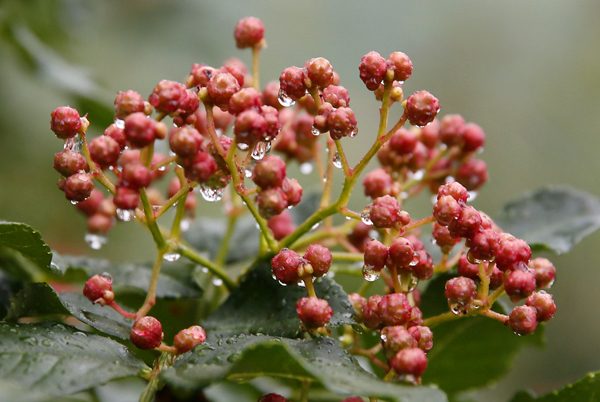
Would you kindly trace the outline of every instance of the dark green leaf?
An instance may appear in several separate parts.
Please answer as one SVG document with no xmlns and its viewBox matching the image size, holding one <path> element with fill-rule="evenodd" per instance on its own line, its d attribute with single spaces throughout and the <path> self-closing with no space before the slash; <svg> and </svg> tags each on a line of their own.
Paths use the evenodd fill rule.
<svg viewBox="0 0 600 402">
<path fill-rule="evenodd" d="M 517 237 L 526 240 L 534 249 L 551 249 L 558 253 L 568 252 L 573 246 L 586 236 L 600 228 L 600 201 L 596 197 L 584 192 L 566 187 L 551 186 L 540 188 L 532 192 L 526 193 L 519 198 L 507 204 L 496 221 L 501 228 Z"/>
<path fill-rule="evenodd" d="M 290 210 L 290 213 L 294 221 L 297 225 L 301 225 L 310 216 L 319 209 L 320 204 L 322 196 L 322 191 L 310 191 L 304 193 L 302 200 L 298 205 Z"/>
<path fill-rule="evenodd" d="M 298 286 L 283 286 L 271 277 L 271 268 L 269 263 L 264 263 L 250 270 L 239 285 L 213 315 L 204 322 L 204 327 L 212 338 L 221 338 L 228 337 L 238 334 L 262 334 L 294 338 L 300 334 L 300 321 L 295 309 L 297 300 L 307 295 L 306 290 Z M 333 327 L 355 323 L 352 317 L 353 310 L 346 294 L 341 287 L 330 278 L 324 277 L 316 280 L 314 284 L 317 296 L 328 301 L 334 312 L 329 325 Z"/>
<path fill-rule="evenodd" d="M 526 391 L 521 391 L 514 396 L 511 402 L 600 402 L 600 372 L 596 372 L 587 375 L 578 381 L 559 390 L 537 397 Z"/>
<path fill-rule="evenodd" d="M 182 388 L 195 389 L 226 379 L 234 381 L 246 381 L 262 376 L 289 378 L 308 381 L 320 385 L 339 395 L 349 395 L 372 396 L 386 400 L 401 401 L 446 401 L 445 395 L 434 387 L 419 387 L 403 386 L 385 382 L 362 369 L 355 359 L 332 338 L 320 338 L 308 341 L 264 336 L 246 336 L 242 336 L 219 341 L 217 344 L 200 346 L 178 360 L 173 367 L 162 373 L 164 379 L 171 385 Z"/>
<path fill-rule="evenodd" d="M 22 324 L 0 323 L 0 377 L 17 383 L 34 391 L 40 391 L 54 395 L 61 395 L 80 391 L 119 378 L 138 375 L 142 369 L 148 368 L 141 360 L 124 346 L 108 338 L 80 331 L 72 327 L 50 322 L 38 324 Z"/>
<path fill-rule="evenodd" d="M 0 401 L 21 402 L 56 402 L 57 400 L 56 396 L 39 390 L 32 390 L 13 381 L 6 379 L 0 378 Z M 88 399 L 73 397 L 61 396 L 60 402 L 86 402 Z"/>
<path fill-rule="evenodd" d="M 85 271 L 85 277 L 90 277 L 96 274 L 108 273 L 113 277 L 115 293 L 133 289 L 144 292 L 148 289 L 152 272 L 152 265 L 125 263 L 114 263 L 108 260 L 77 256 L 55 255 L 52 264 L 55 273 L 59 275 L 65 274 L 69 270 L 75 270 L 79 269 Z M 177 262 L 177 266 L 180 272 L 172 276 L 167 274 L 171 269 L 170 264 L 165 262 L 159 276 L 157 287 L 157 297 L 166 298 L 193 298 L 201 296 L 201 291 L 191 277 L 193 266 Z M 181 274 L 186 271 L 186 275 Z"/>
<path fill-rule="evenodd" d="M 0 221 L 0 246 L 15 250 L 40 268 L 45 269 L 49 269 L 52 259 L 52 253 L 48 245 L 42 239 L 40 233 L 24 223 L 19 223 Z"/>
<path fill-rule="evenodd" d="M 23 288 L 24 284 L 21 282 L 8 277 L 4 272 L 0 270 L 0 317 L 5 317 L 10 307 L 10 298 Z"/>
<path fill-rule="evenodd" d="M 111 308 L 93 304 L 83 295 L 72 293 L 57 294 L 53 288 L 45 283 L 30 283 L 24 289 L 11 299 L 11 307 L 5 321 L 14 321 L 23 317 L 36 317 L 50 315 L 74 316 L 81 321 L 100 331 L 112 336 L 127 340 L 130 334 L 132 322 L 127 320 Z"/>
<path fill-rule="evenodd" d="M 86 114 L 89 121 L 94 122 L 94 126 L 103 127 L 107 127 L 114 122 L 114 115 L 115 113 L 114 108 L 107 107 L 104 101 L 99 99 L 95 99 L 89 96 L 81 95 L 76 95 L 74 107 L 83 115 Z"/>
<path fill-rule="evenodd" d="M 437 385 L 450 395 L 473 388 L 488 385 L 496 381 L 508 372 L 521 349 L 527 346 L 541 347 L 544 343 L 543 325 L 539 326 L 533 335 L 518 337 L 509 328 L 494 320 L 483 316 L 461 318 L 432 327 L 434 338 L 434 346 L 428 354 L 428 367 L 423 376 L 423 382 Z M 445 283 L 452 275 L 444 274 L 433 279 L 422 296 L 422 310 L 425 317 L 431 317 L 449 311 L 444 292 Z M 505 312 L 501 304 L 497 302 L 494 306 L 494 310 L 503 313 Z"/>
</svg>

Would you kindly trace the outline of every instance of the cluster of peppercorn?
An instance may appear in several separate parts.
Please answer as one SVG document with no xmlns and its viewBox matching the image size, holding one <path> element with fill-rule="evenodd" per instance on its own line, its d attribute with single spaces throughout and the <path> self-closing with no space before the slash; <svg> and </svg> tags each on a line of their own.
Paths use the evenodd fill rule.
<svg viewBox="0 0 600 402">
<path fill-rule="evenodd" d="M 423 318 L 417 284 L 458 266 L 458 276 L 447 281 L 445 292 L 451 316 L 484 315 L 510 326 L 517 335 L 532 334 L 538 323 L 549 320 L 557 309 L 550 294 L 545 292 L 553 283 L 556 269 L 544 258 L 532 259 L 528 243 L 500 230 L 487 215 L 466 204 L 470 195 L 488 180 L 487 166 L 476 157 L 486 141 L 482 128 L 454 113 L 437 120 L 440 102 L 427 91 L 418 91 L 404 100 L 403 84 L 412 74 L 413 64 L 406 54 L 394 51 L 387 59 L 371 51 L 359 63 L 359 77 L 382 104 L 381 117 L 387 120 L 387 111 L 394 102 L 400 104 L 404 114 L 391 130 L 379 133 L 364 162 L 376 156 L 382 166 L 364 175 L 364 194 L 373 200 L 361 213 L 349 211 L 344 203 L 335 211 L 353 219 L 353 223 L 327 228 L 331 234 L 340 228 L 350 231 L 327 242 L 294 247 L 294 241 L 284 242 L 298 230 L 287 210 L 301 202 L 303 190 L 297 179 L 287 177 L 286 164 L 293 160 L 301 164 L 321 160 L 321 138 L 327 137 L 328 164 L 344 168 L 345 192 L 350 192 L 366 163 L 350 170 L 339 140 L 357 135 L 357 124 L 348 93 L 327 59 L 313 58 L 300 67 L 285 68 L 277 82 L 269 82 L 261 93 L 255 69 L 252 75 L 238 59 L 227 60 L 219 69 L 195 63 L 184 83 L 162 80 L 145 101 L 136 91 L 119 92 L 115 100 L 115 123 L 88 144 L 85 137 L 89 122 L 71 107 L 61 107 L 52 112 L 51 129 L 66 143 L 63 151 L 55 155 L 54 168 L 62 175 L 58 185 L 88 218 L 88 232 L 104 235 L 119 217 L 123 221 L 135 217 L 145 224 L 178 202 L 190 217 L 196 208 L 195 187 L 209 201 L 219 200 L 229 184 L 258 221 L 265 238 L 273 239 L 269 252 L 273 277 L 285 286 L 303 285 L 309 295 L 298 300 L 296 308 L 303 329 L 313 336 L 329 336 L 327 327 L 334 312 L 327 301 L 316 296 L 312 281 L 328 273 L 334 259 L 329 247 L 336 247 L 363 261 L 363 276 L 370 283 L 383 276 L 388 286 L 384 295 L 349 294 L 356 321 L 371 331 L 379 331 L 385 364 L 372 355 L 372 361 L 392 374 L 418 384 L 427 366 L 427 353 L 433 346 L 433 327 L 447 316 Z M 181 354 L 207 338 L 199 325 L 182 331 L 175 338 L 174 347 L 164 346 L 161 323 L 147 315 L 153 300 L 136 313 L 126 312 L 115 303 L 111 278 L 96 275 L 87 282 L 84 293 L 92 302 L 111 307 L 134 322 L 130 340 L 138 347 Z M 254 57 L 264 45 L 264 25 L 254 17 L 240 20 L 234 33 L 238 48 L 252 48 Z M 436 195 L 432 216 L 415 221 L 402 207 L 403 201 L 425 189 Z M 443 258 L 436 264 L 422 241 L 420 227 L 430 224 Z M 515 303 L 525 299 L 525 304 L 514 308 L 508 316 L 491 311 L 492 304 L 505 293 Z M 168 186 L 167 199 L 149 185 L 164 176 L 173 162 L 175 175 Z M 170 157 L 154 151 L 155 142 L 168 138 Z M 258 402 L 285 401 L 281 395 L 267 394 Z M 109 198 L 93 187 L 94 178 L 111 192 Z M 174 127 L 169 130 L 162 120 L 171 117 Z M 251 179 L 256 187 L 246 188 L 245 178 Z M 272 149 L 285 157 L 268 154 Z M 403 127 L 407 120 L 414 127 Z"/>
</svg>

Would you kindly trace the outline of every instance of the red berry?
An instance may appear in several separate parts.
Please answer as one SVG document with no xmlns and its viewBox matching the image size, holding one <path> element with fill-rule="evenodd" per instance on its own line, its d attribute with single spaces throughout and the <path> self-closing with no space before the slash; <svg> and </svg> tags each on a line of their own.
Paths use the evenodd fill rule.
<svg viewBox="0 0 600 402">
<path fill-rule="evenodd" d="M 281 104 L 278 99 L 279 95 L 280 85 L 278 81 L 271 81 L 264 87 L 261 98 L 262 100 L 262 104 L 270 106 L 279 110 L 283 108 Z"/>
<path fill-rule="evenodd" d="M 411 271 L 414 277 L 419 280 L 425 280 L 429 279 L 433 276 L 434 272 L 434 262 L 431 256 L 427 252 L 426 250 L 420 250 L 415 252 L 418 254 L 417 259 L 412 261 L 414 262 L 417 261 L 415 265 L 411 266 Z"/>
<path fill-rule="evenodd" d="M 106 273 L 101 275 L 95 275 L 88 279 L 84 287 L 83 292 L 84 296 L 94 303 L 98 303 L 104 306 L 109 303 L 114 299 L 114 294 L 112 291 L 112 277 Z"/>
<path fill-rule="evenodd" d="M 256 185 L 263 189 L 275 187 L 281 187 L 283 181 L 286 176 L 286 164 L 279 156 L 273 155 L 267 155 L 257 163 L 253 170 L 252 179 Z"/>
<path fill-rule="evenodd" d="M 556 306 L 553 300 L 552 296 L 544 291 L 534 293 L 526 299 L 526 305 L 536 308 L 536 318 L 538 322 L 545 322 L 551 319 L 554 315 L 556 311 Z"/>
<path fill-rule="evenodd" d="M 348 295 L 350 303 L 351 303 L 355 313 L 353 316 L 357 323 L 363 323 L 363 307 L 367 301 L 365 298 L 357 293 L 353 293 Z"/>
<path fill-rule="evenodd" d="M 406 109 L 409 122 L 413 125 L 422 127 L 433 121 L 440 109 L 440 101 L 427 91 L 417 91 L 407 99 Z"/>
<path fill-rule="evenodd" d="M 384 195 L 384 196 L 376 198 L 371 205 L 369 209 L 369 217 L 372 222 L 374 227 L 379 228 L 385 228 L 400 227 L 404 224 L 403 218 L 400 214 L 400 206 L 396 198 L 389 195 Z"/>
<path fill-rule="evenodd" d="M 63 106 L 54 110 L 51 114 L 51 129 L 59 139 L 66 139 L 74 137 L 79 131 L 82 126 L 81 118 L 77 110 L 67 106 Z"/>
<path fill-rule="evenodd" d="M 304 297 L 299 299 L 296 305 L 296 310 L 301 321 L 307 329 L 318 328 L 328 324 L 333 314 L 333 309 L 331 308 L 326 300 L 313 297 Z"/>
<path fill-rule="evenodd" d="M 176 111 L 180 108 L 180 103 L 187 97 L 186 88 L 184 85 L 174 81 L 161 80 L 153 90 L 148 99 L 149 103 L 160 113 L 170 114 Z"/>
<path fill-rule="evenodd" d="M 195 156 L 201 149 L 203 141 L 203 137 L 195 128 L 188 126 L 182 126 L 184 127 L 171 129 L 169 135 L 169 142 L 170 148 L 174 153 L 183 158 L 190 158 Z"/>
<path fill-rule="evenodd" d="M 454 238 L 450 235 L 448 228 L 439 224 L 440 223 L 434 222 L 432 234 L 436 244 L 441 248 L 442 252 L 449 253 L 454 246 L 460 241 L 460 239 Z"/>
<path fill-rule="evenodd" d="M 298 270 L 306 264 L 306 260 L 300 257 L 295 251 L 287 249 L 282 249 L 271 261 L 272 271 L 275 278 L 281 283 L 285 285 L 292 285 L 297 283 L 299 279 L 299 275 Z"/>
<path fill-rule="evenodd" d="M 535 258 L 528 263 L 529 267 L 535 270 L 536 280 L 537 287 L 541 289 L 547 289 L 551 287 L 554 282 L 556 275 L 556 269 L 552 263 L 548 259 L 544 258 Z"/>
<path fill-rule="evenodd" d="M 142 148 L 152 143 L 159 136 L 158 134 L 159 128 L 157 124 L 154 120 L 149 118 L 142 112 L 136 112 L 126 117 L 124 121 L 125 123 L 124 133 L 131 146 L 135 148 Z"/>
<path fill-rule="evenodd" d="M 348 107 L 350 99 L 347 89 L 342 86 L 330 85 L 323 89 L 322 97 L 323 95 L 323 101 L 331 104 L 335 108 L 344 107 Z"/>
<path fill-rule="evenodd" d="M 359 75 L 361 79 L 365 84 L 368 90 L 374 91 L 378 88 L 384 77 L 387 69 L 387 62 L 378 52 L 372 51 L 363 56 L 359 65 Z"/>
<path fill-rule="evenodd" d="M 451 236 L 457 238 L 463 237 L 470 239 L 481 230 L 481 225 L 482 221 L 481 216 L 477 210 L 471 206 L 464 206 L 456 218 L 448 226 L 449 231 Z"/>
<path fill-rule="evenodd" d="M 401 155 L 408 154 L 412 153 L 418 143 L 418 139 L 416 135 L 410 131 L 404 128 L 400 128 L 393 134 L 389 141 L 389 145 L 390 149 L 397 153 Z"/>
<path fill-rule="evenodd" d="M 414 347 L 400 350 L 391 360 L 390 364 L 396 373 L 403 375 L 411 375 L 418 379 L 423 374 L 427 367 L 428 361 L 424 351 L 419 348 Z"/>
<path fill-rule="evenodd" d="M 136 320 L 132 328 L 130 339 L 134 345 L 141 349 L 153 349 L 159 346 L 163 340 L 164 334 L 162 331 L 162 324 L 155 318 L 150 316 L 146 316 Z"/>
<path fill-rule="evenodd" d="M 472 279 L 461 276 L 450 279 L 446 282 L 445 289 L 445 295 L 451 305 L 456 303 L 464 305 L 472 301 L 477 295 L 477 286 Z"/>
<path fill-rule="evenodd" d="M 385 265 L 386 261 L 388 257 L 388 248 L 382 243 L 377 240 L 373 239 L 366 244 L 364 251 L 364 263 L 372 269 L 376 271 L 380 271 Z"/>
<path fill-rule="evenodd" d="M 408 239 L 404 237 L 400 237 L 393 240 L 389 248 L 388 255 L 388 259 L 391 264 L 389 264 L 400 268 L 405 268 L 409 266 L 415 259 L 415 251 L 413 243 Z"/>
<path fill-rule="evenodd" d="M 125 165 L 120 175 L 120 185 L 127 187 L 134 190 L 138 190 L 149 186 L 151 180 L 150 171 L 146 166 L 139 162 L 132 162 Z"/>
<path fill-rule="evenodd" d="M 520 335 L 526 335 L 534 333 L 537 326 L 537 317 L 536 319 L 537 312 L 535 308 L 527 305 L 520 306 L 516 306 L 513 310 L 509 316 L 508 323 L 511 328 L 515 334 Z"/>
<path fill-rule="evenodd" d="M 382 324 L 380 314 L 379 304 L 383 297 L 380 295 L 373 295 L 364 303 L 363 308 L 363 320 L 366 327 L 372 329 L 378 328 Z"/>
<path fill-rule="evenodd" d="M 391 176 L 382 168 L 377 168 L 367 174 L 363 180 L 363 184 L 365 191 L 365 195 L 373 199 L 387 195 L 393 196 L 394 197 L 398 195 L 400 191 L 400 187 L 399 183 L 394 182 Z"/>
<path fill-rule="evenodd" d="M 389 57 L 386 63 L 387 70 L 392 70 L 394 74 L 394 80 L 402 82 L 409 78 L 412 73 L 413 65 L 409 57 L 405 54 L 401 52 L 393 52 Z"/>
<path fill-rule="evenodd" d="M 456 220 L 463 208 L 463 206 L 455 199 L 451 196 L 445 195 L 438 199 L 433 208 L 433 215 L 436 219 L 438 224 L 443 226 L 447 226 Z"/>
<path fill-rule="evenodd" d="M 463 137 L 465 128 L 465 122 L 464 118 L 460 115 L 456 114 L 445 115 L 440 124 L 439 137 L 441 142 L 449 147 L 455 145 L 461 145 L 464 141 Z"/>
<path fill-rule="evenodd" d="M 104 199 L 103 191 L 96 189 L 94 189 L 86 200 L 80 202 L 76 205 L 77 209 L 84 213 L 86 216 L 90 217 L 98 212 Z"/>
<path fill-rule="evenodd" d="M 192 181 L 197 181 L 201 183 L 205 182 L 216 172 L 218 168 L 216 160 L 207 152 L 199 152 L 192 161 L 183 165 L 185 177 Z"/>
<path fill-rule="evenodd" d="M 126 137 L 123 129 L 118 127 L 117 125 L 113 123 L 104 131 L 103 135 L 110 137 L 116 141 L 119 145 L 122 152 L 127 145 L 127 137 Z"/>
<path fill-rule="evenodd" d="M 370 232 L 372 229 L 372 227 L 360 221 L 356 225 L 352 230 L 347 236 L 348 240 L 351 244 L 359 250 L 363 251 L 367 243 L 370 239 Z"/>
<path fill-rule="evenodd" d="M 265 120 L 266 124 L 266 130 L 262 136 L 261 141 L 267 142 L 272 141 L 278 136 L 281 129 L 281 125 L 278 117 L 279 112 L 274 108 L 270 106 L 260 106 L 260 113 Z"/>
<path fill-rule="evenodd" d="M 357 124 L 354 112 L 349 107 L 341 107 L 332 111 L 329 114 L 327 118 L 327 123 L 329 127 L 330 134 L 332 139 L 338 140 L 346 136 L 353 137 L 358 133 Z"/>
<path fill-rule="evenodd" d="M 132 90 L 130 90 L 123 92 L 118 92 L 115 98 L 114 104 L 115 106 L 115 118 L 123 120 L 129 115 L 136 112 L 144 112 L 146 107 L 143 97 L 137 92 Z"/>
<path fill-rule="evenodd" d="M 528 263 L 531 256 L 531 250 L 528 244 L 524 240 L 518 239 L 507 233 L 503 233 L 499 236 L 499 240 L 497 248 L 495 252 L 495 257 L 496 265 L 500 270 L 504 271 L 508 269 L 512 269 L 522 263 Z"/>
<path fill-rule="evenodd" d="M 393 294 L 384 295 L 381 299 L 378 305 L 379 309 L 379 316 L 384 326 L 397 325 L 402 325 L 408 322 L 411 317 L 412 308 L 405 294 L 401 293 L 391 293 Z"/>
<path fill-rule="evenodd" d="M 138 206 L 140 199 L 138 191 L 122 186 L 116 187 L 116 192 L 113 199 L 113 202 L 116 207 L 123 210 L 133 210 Z"/>
<path fill-rule="evenodd" d="M 236 78 L 231 73 L 218 73 L 210 79 L 207 88 L 208 94 L 214 104 L 226 112 L 228 108 L 229 101 L 234 94 L 240 90 L 240 86 Z"/>
<path fill-rule="evenodd" d="M 303 188 L 297 180 L 297 179 L 285 177 L 283 181 L 281 187 L 285 194 L 287 198 L 288 207 L 292 207 L 297 205 L 301 201 L 303 192 Z"/>
<path fill-rule="evenodd" d="M 281 213 L 288 206 L 287 197 L 284 192 L 280 187 L 274 187 L 259 191 L 256 197 L 256 201 L 260 215 L 267 220 Z"/>
<path fill-rule="evenodd" d="M 380 337 L 384 348 L 388 356 L 392 356 L 402 349 L 413 347 L 417 347 L 417 342 L 407 329 L 400 325 L 396 325 L 394 326 L 386 326 L 381 330 Z"/>
<path fill-rule="evenodd" d="M 195 325 L 181 331 L 175 335 L 173 344 L 179 354 L 184 353 L 190 350 L 195 346 L 206 341 L 206 332 L 201 326 Z"/>
<path fill-rule="evenodd" d="M 457 264 L 458 274 L 463 277 L 466 277 L 475 280 L 479 280 L 479 265 L 471 263 L 468 259 L 466 254 L 462 254 Z"/>
<path fill-rule="evenodd" d="M 231 96 L 230 100 L 229 98 L 228 112 L 234 115 L 238 115 L 244 111 L 251 108 L 257 110 L 261 107 L 261 95 L 255 88 L 249 87 L 251 88 L 243 88 Z"/>
<path fill-rule="evenodd" d="M 419 139 L 421 143 L 422 143 L 429 149 L 434 149 L 438 144 L 439 139 L 439 135 L 440 123 L 438 119 L 434 119 L 431 123 L 426 126 L 421 128 Z"/>
<path fill-rule="evenodd" d="M 246 144 L 252 146 L 256 145 L 263 137 L 267 129 L 267 120 L 258 112 L 256 110 L 248 109 L 241 113 L 236 119 L 234 127 L 234 134 L 238 144 Z"/>
<path fill-rule="evenodd" d="M 241 49 L 255 46 L 263 39 L 264 33 L 264 25 L 260 19 L 253 17 L 247 17 L 238 21 L 234 31 L 234 35 L 236 42 L 236 46 Z"/>
<path fill-rule="evenodd" d="M 462 152 L 472 152 L 477 150 L 483 146 L 485 142 L 485 134 L 482 128 L 478 125 L 474 123 L 469 123 L 465 125 L 463 133 L 463 139 Z"/>
<path fill-rule="evenodd" d="M 82 171 L 89 171 L 89 167 L 85 158 L 81 153 L 69 149 L 65 149 L 60 152 L 55 154 L 54 161 L 54 169 L 64 177 L 68 177 Z"/>
<path fill-rule="evenodd" d="M 460 203 L 466 203 L 468 199 L 469 195 L 467 189 L 461 184 L 457 182 L 448 182 L 438 187 L 437 194 L 437 200 L 440 200 L 440 198 L 447 195 L 451 196 Z"/>
<path fill-rule="evenodd" d="M 430 328 L 426 326 L 422 326 L 418 325 L 419 326 L 411 326 L 408 331 L 416 341 L 419 348 L 426 352 L 432 348 L 433 344 L 433 333 Z"/>
<path fill-rule="evenodd" d="M 288 402 L 286 398 L 278 394 L 273 393 L 269 393 L 262 396 L 258 399 L 258 402 Z"/>
<path fill-rule="evenodd" d="M 505 290 L 507 294 L 513 302 L 517 302 L 533 294 L 536 288 L 535 273 L 526 268 L 528 270 L 517 269 L 513 270 L 506 278 L 504 282 Z M 524 263 L 523 267 L 527 267 Z"/>
<path fill-rule="evenodd" d="M 269 228 L 273 233 L 275 239 L 280 240 L 294 232 L 296 226 L 291 215 L 288 211 L 284 211 L 280 214 L 275 216 L 268 220 L 267 224 Z"/>
<path fill-rule="evenodd" d="M 324 58 L 320 57 L 318 58 L 314 58 L 308 61 L 304 66 L 307 76 L 310 80 L 313 87 L 316 86 L 320 88 L 324 88 L 332 84 L 333 78 L 333 69 L 329 61 Z"/>
<path fill-rule="evenodd" d="M 489 176 L 486 163 L 482 160 L 472 159 L 460 167 L 456 175 L 456 180 L 463 185 L 470 191 L 475 191 L 482 187 L 487 181 Z"/>
<path fill-rule="evenodd" d="M 494 253 L 496 249 L 498 244 L 498 240 L 499 236 L 494 230 L 490 229 L 486 229 L 478 232 L 471 238 L 469 242 L 470 248 L 469 252 L 472 256 L 474 258 L 478 260 L 492 260 L 494 257 Z"/>
<path fill-rule="evenodd" d="M 198 86 L 203 88 L 208 86 L 208 84 L 211 78 L 218 73 L 218 70 L 212 67 L 202 64 L 193 64 L 190 74 L 186 80 L 186 87 L 190 88 Z"/>
<path fill-rule="evenodd" d="M 331 266 L 332 262 L 332 256 L 331 251 L 327 248 L 319 244 L 311 244 L 307 249 L 303 257 L 306 260 L 310 263 L 313 269 L 312 277 L 320 277 L 326 274 L 329 270 Z"/>
<path fill-rule="evenodd" d="M 304 70 L 298 67 L 293 66 L 285 69 L 282 73 L 279 79 L 280 85 L 280 93 L 291 99 L 292 101 L 296 101 L 301 98 L 306 94 L 305 79 L 307 78 Z"/>
<path fill-rule="evenodd" d="M 103 135 L 92 140 L 89 144 L 89 150 L 91 159 L 98 164 L 101 169 L 106 169 L 109 167 L 116 165 L 121 153 L 121 148 L 118 142 L 110 136 L 105 136 Z"/>
<path fill-rule="evenodd" d="M 66 179 L 64 186 L 65 197 L 71 201 L 80 202 L 85 200 L 89 197 L 91 193 L 94 188 L 93 180 L 88 174 L 84 173 L 76 173 Z"/>
</svg>

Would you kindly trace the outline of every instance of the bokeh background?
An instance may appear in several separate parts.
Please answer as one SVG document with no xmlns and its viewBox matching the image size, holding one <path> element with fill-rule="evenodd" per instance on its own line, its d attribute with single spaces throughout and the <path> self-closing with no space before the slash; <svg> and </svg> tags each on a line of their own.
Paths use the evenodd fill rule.
<svg viewBox="0 0 600 402">
<path fill-rule="evenodd" d="M 48 244 L 57 251 L 123 260 L 147 261 L 155 258 L 150 236 L 134 225 L 117 225 L 103 250 L 91 251 L 84 242 L 85 220 L 55 187 L 59 176 L 52 169 L 52 157 L 62 146 L 49 129 L 49 114 L 55 107 L 68 104 L 89 112 L 93 128 L 95 116 L 102 117 L 100 105 L 111 106 L 116 91 L 134 89 L 146 97 L 160 79 L 183 80 L 194 62 L 216 66 L 232 56 L 250 63 L 250 52 L 236 49 L 232 33 L 238 19 L 256 15 L 265 23 L 268 46 L 261 57 L 261 83 L 276 79 L 284 68 L 320 56 L 329 59 L 349 91 L 359 123 L 359 136 L 344 141 L 354 164 L 377 130 L 378 105 L 357 76 L 361 56 L 374 49 L 384 56 L 398 50 L 407 53 L 414 63 L 414 73 L 404 86 L 406 95 L 426 88 L 441 100 L 442 114 L 458 113 L 483 127 L 488 137 L 482 158 L 488 163 L 490 179 L 473 204 L 494 217 L 506 201 L 543 184 L 567 184 L 600 197 L 600 13 L 600 2 L 529 1 L 449 1 L 274 1 L 113 0 L 99 1 L 69 0 L 0 0 L 0 220 L 25 222 L 40 231 Z M 600 232 L 583 239 L 568 255 L 552 257 L 559 272 L 553 292 L 559 311 L 547 327 L 547 347 L 543 350 L 525 350 L 512 373 L 491 389 L 470 396 L 476 400 L 505 401 L 516 390 L 528 387 L 543 393 L 600 369 L 599 265 Z M 411 216 L 426 216 L 431 205 L 426 197 L 410 205 Z M 358 193 L 353 205 L 359 210 L 365 202 Z M 218 208 L 202 202 L 199 212 Z M 301 178 L 304 184 L 319 179 L 311 175 Z M 97 135 L 105 127 L 95 127 Z"/>
</svg>

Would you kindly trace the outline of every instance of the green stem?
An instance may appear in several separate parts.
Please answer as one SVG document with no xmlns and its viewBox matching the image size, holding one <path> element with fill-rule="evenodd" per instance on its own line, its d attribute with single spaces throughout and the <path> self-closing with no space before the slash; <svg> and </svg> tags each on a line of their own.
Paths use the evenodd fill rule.
<svg viewBox="0 0 600 402">
<path fill-rule="evenodd" d="M 312 276 L 308 275 L 310 276 L 303 277 L 302 280 L 305 285 L 306 290 L 307 290 L 309 298 L 310 297 L 317 297 L 316 294 L 312 280 Z"/>
<path fill-rule="evenodd" d="M 207 268 L 213 275 L 221 279 L 226 287 L 230 291 L 234 289 L 236 285 L 224 270 L 224 269 L 199 255 L 191 248 L 185 245 L 179 244 L 178 250 L 181 254 L 181 255 L 198 264 L 202 266 Z"/>
<path fill-rule="evenodd" d="M 395 375 L 396 374 L 394 369 L 392 368 L 390 368 L 389 372 L 384 376 L 383 381 L 387 382 L 391 380 L 392 380 Z"/>
<path fill-rule="evenodd" d="M 150 310 L 156 302 L 156 291 L 158 279 L 164 256 L 164 252 L 159 252 L 155 260 L 152 272 L 149 286 L 147 294 L 144 303 L 141 307 L 136 314 L 136 318 L 140 318 L 145 316 Z"/>
<path fill-rule="evenodd" d="M 310 382 L 307 380 L 301 380 L 302 384 L 300 397 L 299 402 L 308 402 L 308 395 L 310 386 Z"/>
<path fill-rule="evenodd" d="M 333 261 L 340 262 L 344 261 L 347 262 L 363 262 L 364 260 L 364 255 L 359 253 L 339 252 L 333 252 L 331 253 L 332 255 Z"/>
<path fill-rule="evenodd" d="M 420 220 L 412 222 L 402 228 L 405 232 L 409 232 L 408 231 L 427 224 L 436 222 L 436 218 L 433 216 L 429 216 L 431 217 L 424 218 Z"/>
<path fill-rule="evenodd" d="M 334 140 L 335 145 L 337 149 L 338 154 L 341 159 L 343 169 L 345 177 L 350 177 L 353 173 L 349 166 L 346 155 L 344 151 L 340 140 Z"/>
<path fill-rule="evenodd" d="M 140 191 L 140 199 L 141 199 L 145 216 L 145 224 L 149 229 L 156 244 L 159 252 L 164 254 L 168 247 L 164 238 L 161 233 L 154 216 L 154 213 L 151 206 L 146 192 L 143 187 Z"/>
<path fill-rule="evenodd" d="M 423 326 L 427 326 L 431 328 L 436 326 L 445 322 L 456 320 L 466 316 L 467 315 L 457 315 L 450 311 L 433 317 L 424 319 Z"/>
<path fill-rule="evenodd" d="M 159 378 L 159 372 L 171 365 L 171 353 L 162 353 L 157 360 L 153 369 L 151 375 L 149 382 L 139 399 L 140 402 L 152 402 L 156 393 L 159 389 L 161 385 L 161 382 Z"/>
<path fill-rule="evenodd" d="M 170 239 L 179 239 L 180 235 L 181 221 L 184 215 L 185 209 L 185 201 L 187 197 L 182 197 L 182 200 L 178 204 L 176 209 L 176 213 L 172 225 Z"/>
<path fill-rule="evenodd" d="M 221 243 L 215 262 L 220 266 L 224 266 L 231 239 L 234 232 L 235 227 L 237 220 L 237 215 L 233 215 L 228 217 L 228 225 L 226 233 Z"/>
</svg>

